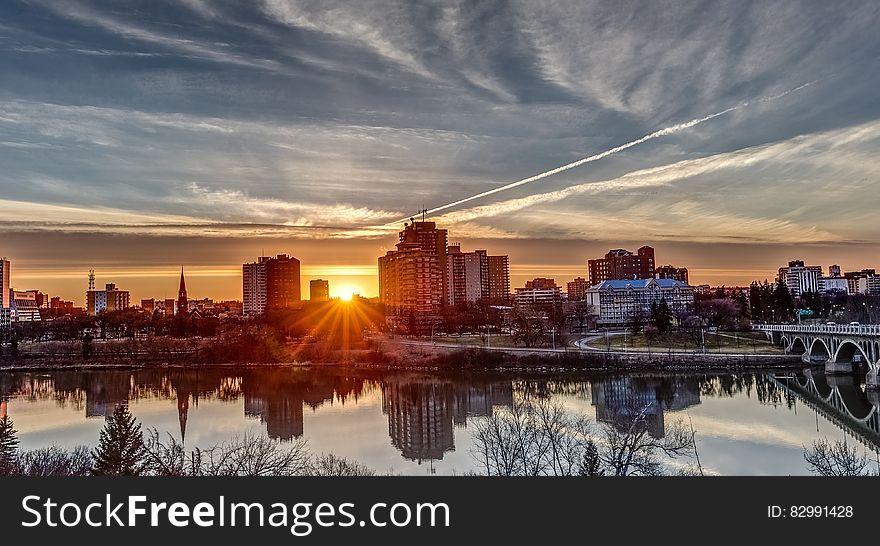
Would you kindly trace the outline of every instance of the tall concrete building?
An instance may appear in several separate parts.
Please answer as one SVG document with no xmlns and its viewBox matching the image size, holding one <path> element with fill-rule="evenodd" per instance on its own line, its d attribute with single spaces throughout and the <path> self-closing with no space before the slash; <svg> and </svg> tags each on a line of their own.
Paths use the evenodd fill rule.
<svg viewBox="0 0 880 546">
<path fill-rule="evenodd" d="M 425 250 L 419 242 L 401 242 L 396 245 L 397 250 L 389 251 L 378 259 L 379 293 L 380 300 L 385 306 L 385 314 L 389 316 L 403 316 L 412 313 L 430 315 L 439 314 L 443 306 L 443 275 L 439 266 L 439 257 L 436 252 Z"/>
<path fill-rule="evenodd" d="M 446 260 L 448 287 L 446 305 L 452 306 L 464 303 L 473 303 L 489 297 L 489 269 L 488 256 L 486 250 L 478 250 L 467 253 L 462 252 L 458 244 L 447 247 Z"/>
<path fill-rule="evenodd" d="M 130 296 L 129 291 L 121 290 L 113 283 L 107 283 L 104 290 L 96 290 L 92 289 L 87 291 L 87 313 L 93 316 L 105 311 L 123 310 L 128 308 L 130 303 Z"/>
<path fill-rule="evenodd" d="M 243 314 L 249 316 L 254 316 L 262 314 L 266 308 L 266 300 L 267 296 L 266 283 L 266 262 L 270 259 L 267 257 L 260 257 L 257 262 L 243 264 L 242 268 L 243 290 Z"/>
<path fill-rule="evenodd" d="M 301 300 L 300 275 L 300 260 L 285 254 L 281 254 L 274 257 L 260 257 L 257 262 L 243 264 L 242 269 L 243 291 L 243 311 L 245 315 L 253 316 L 263 314 L 266 310 L 279 309 L 289 309 Z"/>
<path fill-rule="evenodd" d="M 449 289 L 447 272 L 446 255 L 448 240 L 448 231 L 444 229 L 438 229 L 435 222 L 415 221 L 411 219 L 410 223 L 405 225 L 403 231 L 399 232 L 399 242 L 408 244 L 417 243 L 421 250 L 434 253 L 437 257 L 437 266 L 440 271 L 441 295 L 441 306 L 446 304 Z"/>
<path fill-rule="evenodd" d="M 411 312 L 424 315 L 438 315 L 447 302 L 448 297 L 447 244 L 447 230 L 437 228 L 434 222 L 420 222 L 412 221 L 404 225 L 404 230 L 400 232 L 396 250 L 389 251 L 378 259 L 379 287 L 380 301 L 385 305 L 386 315 L 393 316 L 403 316 Z"/>
<path fill-rule="evenodd" d="M 300 267 L 300 260 L 285 254 L 281 254 L 268 260 L 266 267 L 266 286 L 267 294 L 266 305 L 267 309 L 289 309 L 301 300 Z"/>
<path fill-rule="evenodd" d="M 634 254 L 626 249 L 612 249 L 602 259 L 588 260 L 588 268 L 590 284 L 594 286 L 606 280 L 630 280 L 655 278 L 655 260 L 654 249 L 649 246 L 643 246 Z"/>
<path fill-rule="evenodd" d="M 493 303 L 507 303 L 510 298 L 510 290 L 509 257 L 506 255 L 489 255 L 488 260 L 489 284 L 489 301 Z"/>
<path fill-rule="evenodd" d="M 329 294 L 329 281 L 321 279 L 314 279 L 310 281 L 310 301 L 327 301 L 330 299 Z"/>
<path fill-rule="evenodd" d="M 806 266 L 803 260 L 795 260 L 789 262 L 787 267 L 781 267 L 778 271 L 777 280 L 781 280 L 785 282 L 793 297 L 797 297 L 805 293 L 814 293 L 819 291 L 819 279 L 822 275 L 822 266 Z"/>
<path fill-rule="evenodd" d="M 11 307 L 10 294 L 10 262 L 5 256 L 0 259 L 0 309 L 8 309 Z"/>
</svg>

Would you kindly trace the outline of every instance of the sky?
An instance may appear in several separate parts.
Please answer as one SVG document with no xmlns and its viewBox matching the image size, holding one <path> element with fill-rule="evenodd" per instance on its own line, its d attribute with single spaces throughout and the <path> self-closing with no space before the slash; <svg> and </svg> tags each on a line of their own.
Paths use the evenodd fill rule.
<svg viewBox="0 0 880 546">
<path fill-rule="evenodd" d="M 90 268 L 100 284 L 114 282 L 137 298 L 175 296 L 180 265 L 186 266 L 190 297 L 241 298 L 240 265 L 262 254 L 288 253 L 302 260 L 304 295 L 310 278 L 329 278 L 332 294 L 377 294 L 376 258 L 393 248 L 403 220 L 425 207 L 464 249 L 510 255 L 513 287 L 534 276 L 552 276 L 562 283 L 586 272 L 586 261 L 617 247 L 655 246 L 658 263 L 690 268 L 692 284 L 743 284 L 768 277 L 792 258 L 852 269 L 880 266 L 880 224 L 877 220 L 880 137 L 880 4 L 873 2 L 711 2 L 465 1 L 209 0 L 6 0 L 0 8 L 0 253 L 12 261 L 12 285 L 82 302 Z M 474 199 L 470 198 L 598 154 L 595 161 Z"/>
</svg>

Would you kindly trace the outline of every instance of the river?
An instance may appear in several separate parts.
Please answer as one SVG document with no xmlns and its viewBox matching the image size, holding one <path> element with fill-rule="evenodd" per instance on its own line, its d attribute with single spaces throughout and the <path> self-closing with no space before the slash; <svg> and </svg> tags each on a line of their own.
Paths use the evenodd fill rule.
<svg viewBox="0 0 880 546">
<path fill-rule="evenodd" d="M 554 375 L 453 372 L 377 371 L 324 366 L 308 368 L 238 368 L 13 372 L 0 373 L 0 409 L 13 419 L 23 449 L 57 446 L 95 445 L 106 418 L 118 404 L 127 404 L 144 428 L 155 428 L 185 442 L 186 447 L 208 447 L 245 433 L 263 434 L 283 442 L 304 437 L 313 452 L 330 452 L 353 459 L 381 473 L 412 474 L 458 474 L 479 470 L 474 456 L 473 431 L 478 421 L 527 397 L 547 396 L 573 413 L 583 414 L 598 423 L 615 423 L 625 407 L 649 406 L 650 434 L 661 438 L 670 422 L 683 418 L 695 428 L 700 461 L 706 473 L 726 475 L 782 475 L 809 474 L 802 450 L 818 439 L 846 439 L 876 459 L 880 438 L 877 395 L 866 393 L 858 377 L 826 377 L 819 371 L 681 374 L 646 373 L 622 375 L 569 373 Z"/>
</svg>

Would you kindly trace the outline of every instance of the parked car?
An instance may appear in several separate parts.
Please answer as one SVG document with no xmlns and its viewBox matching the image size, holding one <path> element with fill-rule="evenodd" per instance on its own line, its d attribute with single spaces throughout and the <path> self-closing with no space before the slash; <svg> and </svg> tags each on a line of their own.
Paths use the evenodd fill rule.
<svg viewBox="0 0 880 546">
<path fill-rule="evenodd" d="M 856 321 L 850 322 L 849 326 L 860 326 L 860 322 Z"/>
</svg>

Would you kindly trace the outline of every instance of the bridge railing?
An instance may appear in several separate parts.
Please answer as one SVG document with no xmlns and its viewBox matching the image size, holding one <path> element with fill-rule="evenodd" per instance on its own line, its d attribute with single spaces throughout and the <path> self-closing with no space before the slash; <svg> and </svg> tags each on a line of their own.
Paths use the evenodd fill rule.
<svg viewBox="0 0 880 546">
<path fill-rule="evenodd" d="M 753 324 L 752 329 L 756 331 L 772 332 L 776 331 L 786 333 L 832 334 L 843 335 L 868 336 L 880 336 L 880 325 L 861 325 L 857 326 L 849 325 L 801 325 L 793 324 L 789 325 L 763 324 Z"/>
</svg>

